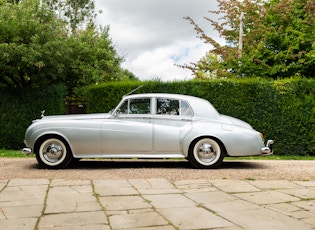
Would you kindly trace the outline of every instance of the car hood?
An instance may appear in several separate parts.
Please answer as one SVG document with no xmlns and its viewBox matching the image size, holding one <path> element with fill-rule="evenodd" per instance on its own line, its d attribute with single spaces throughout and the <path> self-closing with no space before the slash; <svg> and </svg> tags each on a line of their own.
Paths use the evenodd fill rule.
<svg viewBox="0 0 315 230">
<path fill-rule="evenodd" d="M 251 125 L 246 122 L 245 122 L 241 120 L 230 116 L 224 115 L 220 115 L 220 119 L 222 123 L 226 123 L 232 125 L 238 126 L 249 129 L 253 129 Z"/>
<path fill-rule="evenodd" d="M 40 119 L 34 121 L 38 121 L 43 120 L 45 121 L 50 120 L 75 120 L 96 119 L 100 119 L 109 118 L 110 116 L 110 114 L 108 113 L 99 113 L 95 114 L 83 114 L 67 115 L 63 115 L 45 116 Z"/>
</svg>

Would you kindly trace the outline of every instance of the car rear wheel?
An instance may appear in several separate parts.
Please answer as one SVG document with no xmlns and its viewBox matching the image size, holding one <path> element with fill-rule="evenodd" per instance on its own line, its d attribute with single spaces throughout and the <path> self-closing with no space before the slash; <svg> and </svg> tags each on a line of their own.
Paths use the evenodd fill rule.
<svg viewBox="0 0 315 230">
<path fill-rule="evenodd" d="M 58 138 L 48 138 L 41 143 L 36 154 L 36 157 L 38 162 L 40 166 L 44 168 L 55 169 L 63 168 L 67 167 L 70 163 L 73 157 L 69 147 L 67 143 Z"/>
<path fill-rule="evenodd" d="M 192 165 L 196 168 L 205 169 L 213 169 L 218 168 L 221 164 L 223 160 L 224 156 L 224 151 L 220 143 L 217 141 L 211 138 L 202 138 L 193 142 L 189 150 L 188 160 L 189 160 Z"/>
</svg>

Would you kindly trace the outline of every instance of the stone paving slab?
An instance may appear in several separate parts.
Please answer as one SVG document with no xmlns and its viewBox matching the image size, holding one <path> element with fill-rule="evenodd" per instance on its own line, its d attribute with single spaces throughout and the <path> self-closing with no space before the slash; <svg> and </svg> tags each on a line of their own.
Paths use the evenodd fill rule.
<svg viewBox="0 0 315 230">
<path fill-rule="evenodd" d="M 44 230 L 53 229 L 61 230 L 65 229 L 121 230 L 125 229 L 136 230 L 152 229 L 157 230 L 204 229 L 236 230 L 245 229 L 278 229 L 293 230 L 315 229 L 315 181 L 285 181 L 219 180 L 192 180 L 170 181 L 160 178 L 152 179 L 112 180 L 98 180 L 22 179 L 0 180 L 0 230 Z"/>
<path fill-rule="evenodd" d="M 290 202 L 299 201 L 300 199 L 296 197 L 277 191 L 272 190 L 268 191 L 259 192 L 241 193 L 235 194 L 233 195 L 241 199 L 246 200 L 253 203 L 260 205 L 268 204 L 281 203 L 285 203 Z"/>
<path fill-rule="evenodd" d="M 36 227 L 37 218 L 21 218 L 17 219 L 13 219 L 1 220 L 0 221 L 1 230 L 17 230 L 21 229 L 26 230 L 34 230 L 35 225 Z"/>
<path fill-rule="evenodd" d="M 109 211 L 118 210 L 123 210 L 142 209 L 147 209 L 152 207 L 149 203 L 145 201 L 142 197 L 133 195 L 131 196 L 113 196 L 101 197 L 99 198 L 100 202 L 105 209 Z"/>
<path fill-rule="evenodd" d="M 67 229 L 71 228 L 75 229 L 77 227 L 92 229 L 110 229 L 108 223 L 105 213 L 102 211 L 95 211 L 91 212 L 80 212 L 66 213 L 62 213 L 50 215 L 44 215 L 41 219 L 38 228 L 41 229 L 46 229 L 67 228 Z"/>
<path fill-rule="evenodd" d="M 3 190 L 7 183 L 7 180 L 0 180 L 0 191 Z"/>
<path fill-rule="evenodd" d="M 47 199 L 45 213 L 49 214 L 54 213 L 62 213 L 92 211 L 98 211 L 102 209 L 96 199 L 91 195 L 93 194 L 91 185 L 84 185 L 82 186 L 65 186 L 51 187 L 49 191 L 49 195 Z"/>
<path fill-rule="evenodd" d="M 253 192 L 262 191 L 258 187 L 248 183 L 247 181 L 237 180 L 214 180 L 216 181 L 212 181 L 213 186 L 214 186 L 220 190 L 228 193 L 232 193 L 249 192 Z"/>
<path fill-rule="evenodd" d="M 227 219 L 233 223 L 245 229 L 249 229 L 262 230 L 270 229 L 283 230 L 312 229 L 312 227 L 306 223 L 297 219 L 288 216 L 269 210 L 262 208 L 252 210 L 238 210 L 238 212 L 232 212 L 234 211 L 225 210 L 223 213 L 221 212 L 217 214 Z"/>
<path fill-rule="evenodd" d="M 159 195 L 143 195 L 143 198 L 149 201 L 152 206 L 156 208 L 172 208 L 189 207 L 193 207 L 197 204 L 185 196 L 181 194 L 161 194 L 163 195 L 157 194 Z"/>
<path fill-rule="evenodd" d="M 140 228 L 158 226 L 164 226 L 168 225 L 168 221 L 161 215 L 158 213 L 154 211 L 148 211 L 150 212 L 140 213 L 130 213 L 119 215 L 114 215 L 109 217 L 112 229 L 121 229 Z"/>
<path fill-rule="evenodd" d="M 311 187 L 315 188 L 315 181 L 293 181 L 294 183 L 300 185 L 304 187 Z"/>
<path fill-rule="evenodd" d="M 219 216 L 210 212 L 202 207 L 186 207 L 184 208 L 171 208 L 157 209 L 161 214 L 169 219 L 177 228 L 182 229 L 213 229 L 217 228 L 230 227 L 235 225 Z"/>
<path fill-rule="evenodd" d="M 95 180 L 93 182 L 95 190 L 97 193 L 97 195 L 104 196 L 110 196 L 129 195 L 138 195 L 138 193 L 134 187 L 126 180 Z"/>
<path fill-rule="evenodd" d="M 175 181 L 174 184 L 177 188 L 186 193 L 202 192 L 213 191 L 217 191 L 219 190 L 215 187 L 213 185 L 212 181 L 208 180 L 182 180 L 180 181 Z"/>
<path fill-rule="evenodd" d="M 251 181 L 247 182 L 249 183 L 260 189 L 270 190 L 271 189 L 282 189 L 301 188 L 302 186 L 297 183 L 291 182 L 292 181 L 282 180 L 278 180 L 274 181 Z"/>
<path fill-rule="evenodd" d="M 291 195 L 292 196 L 297 197 L 301 199 L 311 199 L 315 197 L 315 188 L 300 188 L 298 189 L 293 189 L 279 190 L 280 192 Z"/>
</svg>

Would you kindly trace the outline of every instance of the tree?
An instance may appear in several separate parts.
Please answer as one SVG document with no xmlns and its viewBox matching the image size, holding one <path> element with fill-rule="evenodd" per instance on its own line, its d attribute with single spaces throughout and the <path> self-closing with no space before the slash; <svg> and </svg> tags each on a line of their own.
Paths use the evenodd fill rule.
<svg viewBox="0 0 315 230">
<path fill-rule="evenodd" d="M 59 15 L 59 18 L 66 22 L 70 26 L 71 30 L 72 33 L 76 33 L 77 29 L 84 23 L 88 23 L 95 18 L 97 14 L 95 12 L 95 4 L 94 0 L 46 0 L 47 5 L 55 12 Z"/>
<path fill-rule="evenodd" d="M 0 4 L 0 86 L 19 87 L 24 87 L 29 86 L 36 87 L 56 83 L 61 83 L 66 85 L 69 98 L 76 97 L 81 94 L 82 87 L 91 84 L 96 84 L 102 82 L 129 79 L 133 79 L 135 76 L 129 73 L 120 66 L 123 59 L 117 53 L 108 33 L 109 27 L 97 28 L 91 20 L 83 29 L 76 29 L 76 33 L 70 33 L 66 22 L 57 18 L 56 14 L 46 5 L 38 0 L 27 0 L 17 4 L 7 3 Z"/>
<path fill-rule="evenodd" d="M 206 72 L 216 73 L 217 77 L 238 76 L 245 77 L 249 77 L 253 76 L 257 77 L 280 78 L 292 77 L 296 75 L 301 76 L 312 77 L 315 70 L 315 45 L 314 41 L 315 29 L 315 4 L 313 0 L 272 0 L 268 1 L 260 0 L 246 0 L 242 1 L 234 0 L 218 0 L 219 10 L 215 11 L 209 13 L 222 15 L 221 21 L 216 21 L 209 18 L 205 18 L 211 25 L 225 40 L 227 44 L 221 45 L 209 36 L 190 18 L 186 17 L 194 27 L 199 37 L 207 43 L 212 45 L 213 49 L 204 57 L 198 62 L 183 66 L 185 68 L 190 68 L 195 75 L 199 72 L 208 73 Z M 245 15 L 243 22 L 243 50 L 239 50 L 239 46 L 240 17 L 242 13 Z M 216 56 L 215 60 L 210 59 Z"/>
<path fill-rule="evenodd" d="M 200 80 L 211 79 L 217 78 L 218 76 L 223 77 L 228 77 L 230 76 L 230 72 L 223 68 L 222 67 L 222 63 L 218 55 L 216 55 L 210 52 L 208 52 L 205 56 L 200 59 L 197 63 L 192 63 L 192 65 L 179 66 L 182 67 L 187 68 L 191 70 L 196 79 Z"/>
<path fill-rule="evenodd" d="M 103 28 L 99 31 L 96 30 L 94 24 L 90 23 L 85 30 L 78 31 L 67 39 L 66 46 L 66 50 L 64 54 L 66 59 L 64 63 L 65 67 L 64 72 L 67 77 L 65 80 L 70 97 L 75 92 L 79 90 L 84 86 L 97 83 L 121 80 L 123 70 L 122 70 L 120 66 L 122 59 L 117 53 L 113 46 L 108 33 L 109 28 L 107 27 Z"/>
<path fill-rule="evenodd" d="M 64 45 L 64 41 L 67 35 L 64 25 L 60 20 L 56 20 L 55 15 L 44 6 L 37 1 L 24 1 L 18 4 L 6 3 L 0 6 L 0 66 L 1 70 L 0 77 L 0 85 L 12 87 L 24 87 L 28 85 L 36 86 L 61 81 L 65 76 L 63 73 L 62 52 Z"/>
</svg>

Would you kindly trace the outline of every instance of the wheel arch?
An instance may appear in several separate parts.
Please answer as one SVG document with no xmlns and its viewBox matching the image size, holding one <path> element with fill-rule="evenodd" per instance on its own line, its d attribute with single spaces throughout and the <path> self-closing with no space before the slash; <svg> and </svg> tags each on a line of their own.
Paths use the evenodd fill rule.
<svg viewBox="0 0 315 230">
<path fill-rule="evenodd" d="M 56 133 L 51 133 L 49 134 L 44 134 L 36 139 L 34 146 L 34 153 L 38 153 L 41 143 L 46 140 L 50 138 L 55 138 L 60 140 L 63 141 L 66 146 L 67 147 L 68 147 L 72 155 L 73 155 L 72 149 L 67 139 L 61 135 Z"/>
<path fill-rule="evenodd" d="M 184 154 L 188 154 L 186 156 L 187 159 L 189 153 L 190 153 L 192 147 L 193 149 L 194 145 L 195 144 L 200 140 L 204 138 L 209 138 L 214 140 L 219 144 L 222 149 L 223 152 L 225 156 L 228 155 L 226 148 L 224 144 L 218 137 L 211 135 L 201 135 L 196 137 L 192 140 L 190 142 L 186 151 L 188 152 Z"/>
</svg>

